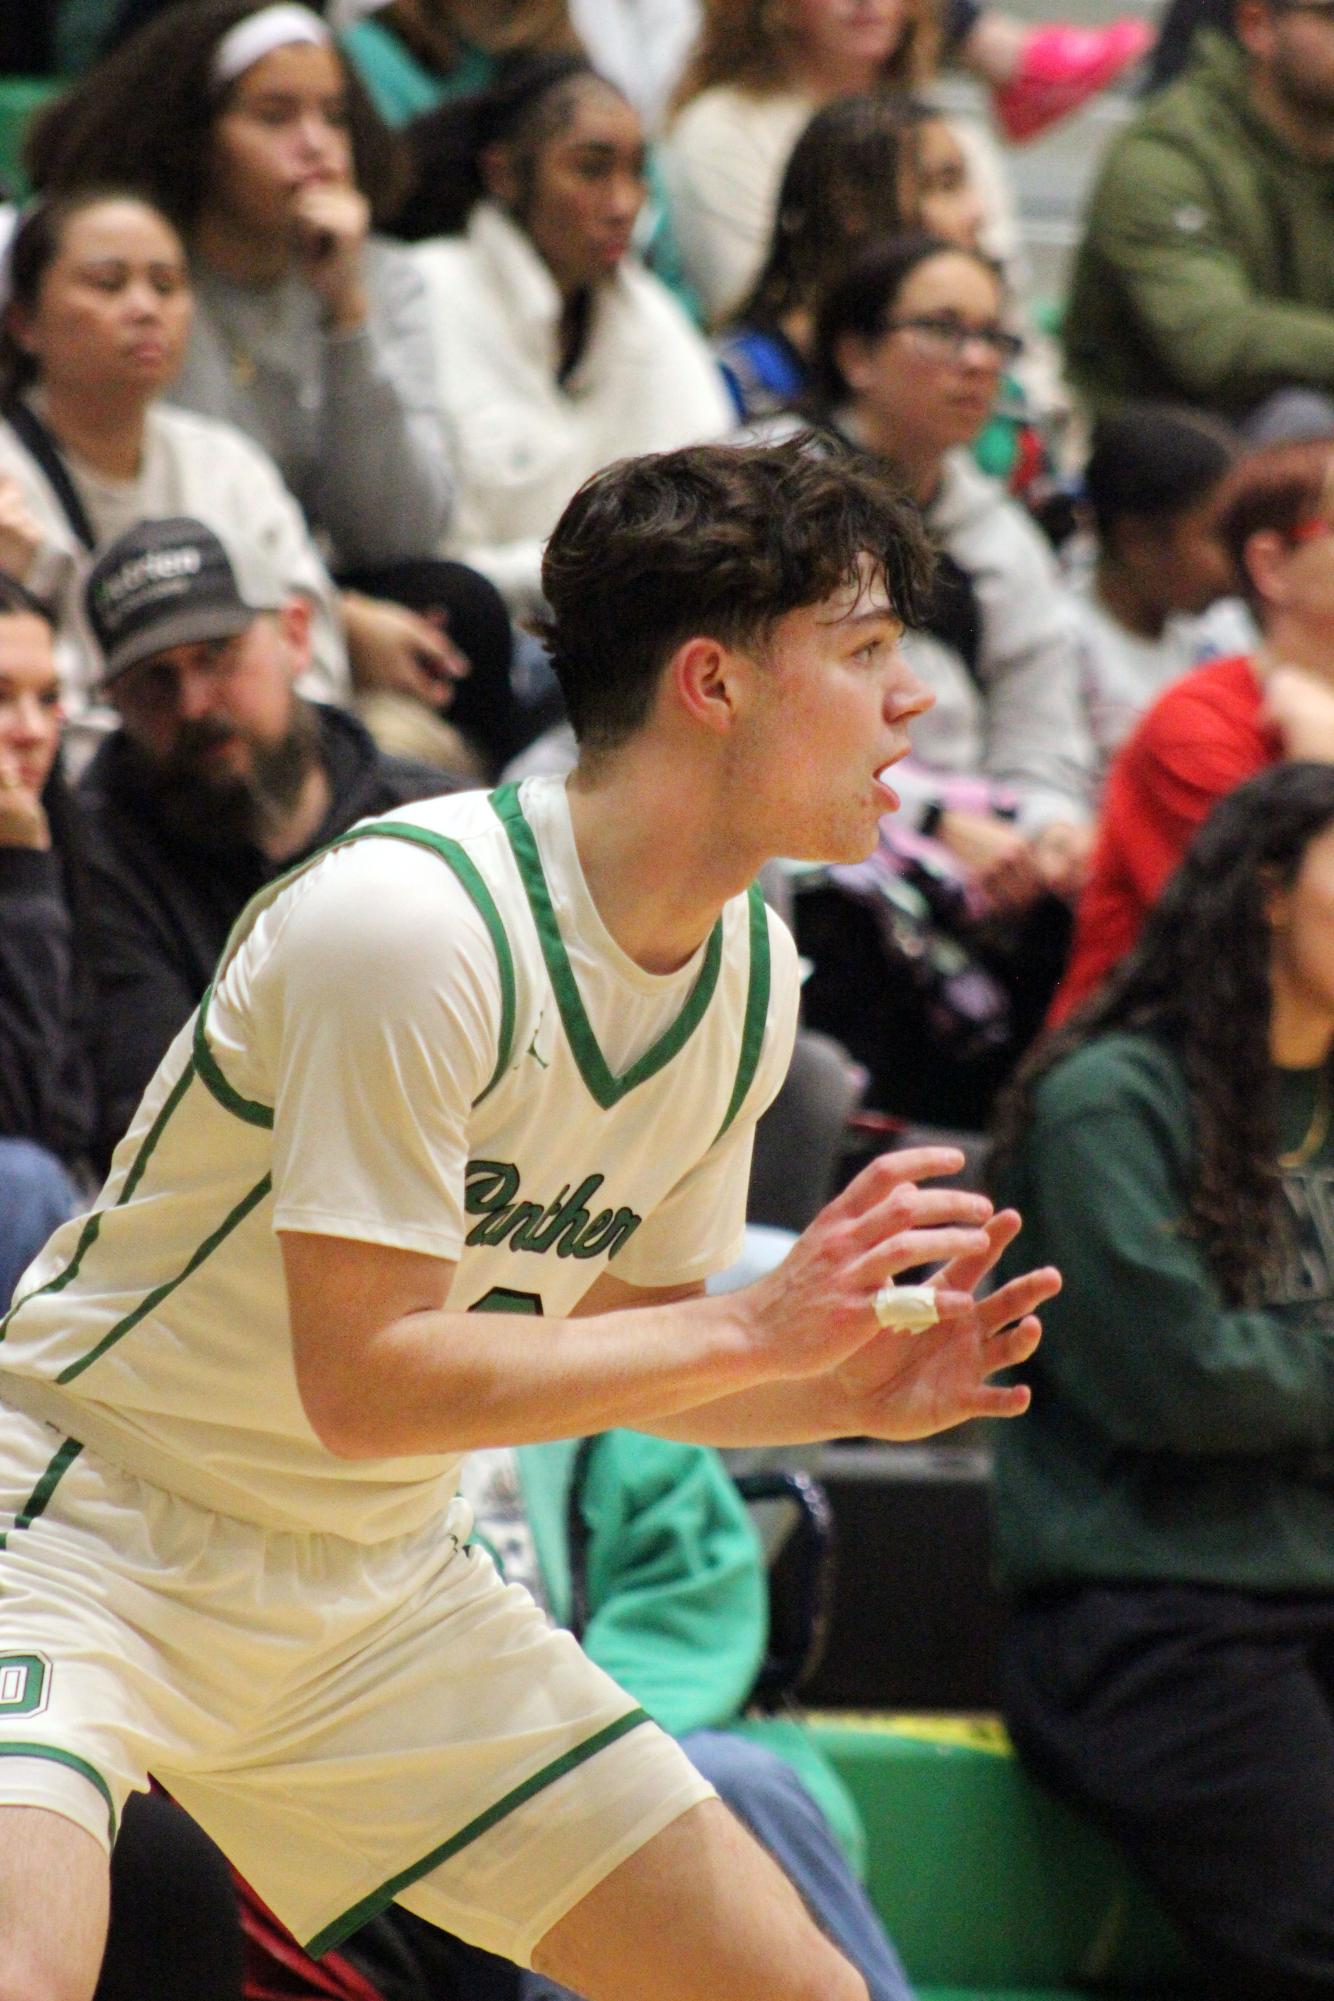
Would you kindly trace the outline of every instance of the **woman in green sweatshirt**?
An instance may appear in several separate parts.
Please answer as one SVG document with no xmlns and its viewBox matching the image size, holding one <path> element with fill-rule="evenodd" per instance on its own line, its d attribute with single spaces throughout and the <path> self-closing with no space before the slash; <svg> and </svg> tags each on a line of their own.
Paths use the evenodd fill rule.
<svg viewBox="0 0 1334 2001">
<path fill-rule="evenodd" d="M 997 1446 L 996 1513 L 1000 1578 L 1012 1601 L 1003 1667 L 1006 1714 L 1020 1751 L 1041 1778 L 1097 1816 L 1140 1861 L 1208 1965 L 1212 1995 L 1297 2000 L 1334 1995 L 1334 891 L 1334 767 L 1291 763 L 1258 777 L 1218 805 L 1153 912 L 1138 947 L 1094 1001 L 1033 1053 L 1002 1116 L 995 1179 L 1026 1214 L 1024 1256 L 1060 1265 L 1065 1289 L 1046 1311 L 1044 1345 L 1030 1366 L 1032 1410 Z"/>
</svg>

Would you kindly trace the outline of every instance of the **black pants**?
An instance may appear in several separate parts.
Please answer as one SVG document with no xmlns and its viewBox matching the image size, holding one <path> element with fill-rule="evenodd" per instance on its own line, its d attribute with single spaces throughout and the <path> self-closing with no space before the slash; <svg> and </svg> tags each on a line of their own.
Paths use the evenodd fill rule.
<svg viewBox="0 0 1334 2001">
<path fill-rule="evenodd" d="M 1202 1958 L 1210 1994 L 1231 2001 L 1325 2001 L 1334 1994 L 1334 1599 L 1264 1598 L 1221 1589 L 1135 1586 L 1081 1590 L 1023 1604 L 1013 1612 L 1002 1646 L 1002 1698 L 1015 1745 L 1038 1778 L 1103 1824 L 1137 1862 Z"/>
<path fill-rule="evenodd" d="M 127 1803 L 111 1866 L 111 1919 L 105 1959 L 94 2001 L 241 2001 L 243 1982 L 243 1941 L 230 1872 L 223 1854 L 186 1813 L 165 1795 L 133 1795 Z"/>
</svg>

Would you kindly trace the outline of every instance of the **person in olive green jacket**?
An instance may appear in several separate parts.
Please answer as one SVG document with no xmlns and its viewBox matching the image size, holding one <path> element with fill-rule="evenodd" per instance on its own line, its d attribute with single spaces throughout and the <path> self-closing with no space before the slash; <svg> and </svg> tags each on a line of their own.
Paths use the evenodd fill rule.
<svg viewBox="0 0 1334 2001">
<path fill-rule="evenodd" d="M 1059 1262 L 1065 1287 L 1048 1308 L 1042 1353 L 1026 1369 L 1032 1408 L 996 1445 L 996 1555 L 1010 1610 L 1002 1651 L 1002 1702 L 1019 1751 L 1041 1779 L 1095 1815 L 1143 1866 L 1208 1968 L 1208 1993 L 1232 2001 L 1305 2001 L 1334 1994 L 1334 767 L 1290 762 L 1248 782 L 1217 806 L 1147 921 L 1138 946 L 1091 1002 L 1030 1056 L 1001 1123 L 995 1179 L 1026 1213 L 1025 1255 Z"/>
<path fill-rule="evenodd" d="M 1109 150 L 1095 189 L 1072 278 L 1064 338 L 1071 381 L 1096 415 L 1114 411 L 1128 398 L 1183 400 L 1255 425 L 1259 409 L 1278 394 L 1304 391 L 1298 424 L 1308 432 L 1320 421 L 1308 398 L 1334 399 L 1334 12 L 1322 5 L 1236 0 L 1236 39 L 1212 30 L 1199 36 L 1198 56 L 1183 76 L 1148 105 Z M 1334 400 L 1325 414 L 1334 428 Z"/>
</svg>

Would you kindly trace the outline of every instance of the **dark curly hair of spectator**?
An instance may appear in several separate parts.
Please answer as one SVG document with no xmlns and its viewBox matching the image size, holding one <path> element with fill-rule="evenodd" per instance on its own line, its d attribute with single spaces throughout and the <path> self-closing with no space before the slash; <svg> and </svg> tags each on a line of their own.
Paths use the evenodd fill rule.
<svg viewBox="0 0 1334 2001">
<path fill-rule="evenodd" d="M 1334 823 L 1334 766 L 1299 761 L 1271 769 L 1225 797 L 1202 827 L 1151 913 L 1135 948 L 1087 1003 L 1029 1053 L 999 1105 L 991 1175 L 996 1182 L 1017 1155 L 1039 1081 L 1060 1061 L 1095 1038 L 1117 1030 L 1148 1033 L 1176 1052 L 1188 1080 L 1198 1164 L 1187 1202 L 1187 1227 L 1201 1246 L 1229 1305 L 1247 1305 L 1259 1297 L 1284 1248 L 1286 1224 L 1280 1184 L 1278 1124 L 1269 1037 L 1271 1008 L 1269 903 L 1274 894 L 1293 885 L 1311 842 Z"/>
<path fill-rule="evenodd" d="M 742 323 L 772 330 L 792 308 L 810 305 L 842 273 L 857 246 L 873 238 L 902 232 L 907 223 L 904 196 L 911 200 L 918 169 L 920 128 L 938 115 L 913 99 L 884 94 L 859 94 L 834 100 L 814 114 L 796 141 L 783 173 L 767 257 L 750 293 L 733 317 Z"/>
</svg>

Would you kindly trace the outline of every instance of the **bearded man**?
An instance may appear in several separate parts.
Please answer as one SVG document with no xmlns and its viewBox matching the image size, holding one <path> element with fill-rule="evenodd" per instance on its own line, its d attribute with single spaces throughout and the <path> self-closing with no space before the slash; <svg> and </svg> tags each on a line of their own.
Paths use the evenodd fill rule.
<svg viewBox="0 0 1334 2001">
<path fill-rule="evenodd" d="M 352 714 L 302 699 L 294 684 L 310 660 L 310 606 L 194 519 L 177 518 L 138 524 L 105 550 L 87 581 L 88 615 L 105 660 L 104 691 L 121 723 L 94 755 L 80 787 L 93 827 L 90 958 L 99 1000 L 91 1036 L 103 1118 L 102 1155 L 109 1156 L 165 1050 L 204 993 L 233 923 L 255 890 L 362 818 L 455 786 L 437 768 L 385 756 Z"/>
</svg>

